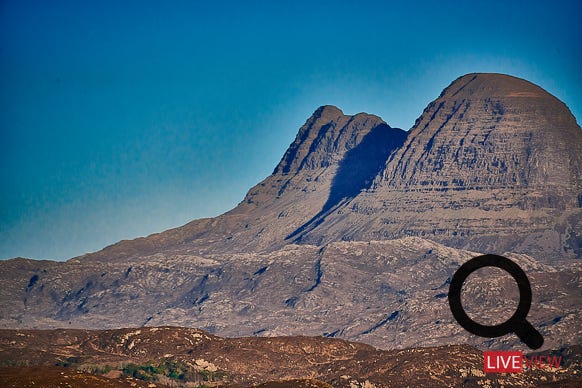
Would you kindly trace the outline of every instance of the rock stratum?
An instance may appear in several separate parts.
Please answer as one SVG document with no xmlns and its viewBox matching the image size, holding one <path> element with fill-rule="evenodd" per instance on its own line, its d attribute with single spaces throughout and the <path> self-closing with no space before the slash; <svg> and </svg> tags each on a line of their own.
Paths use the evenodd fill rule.
<svg viewBox="0 0 582 388">
<path fill-rule="evenodd" d="M 238 207 L 216 218 L 197 220 L 178 228 L 110 246 L 98 252 L 60 262 L 14 259 L 0 263 L 0 327 L 11 329 L 44 329 L 65 327 L 91 329 L 172 325 L 194 327 L 222 336 L 273 336 L 314 335 L 363 342 L 388 350 L 465 343 L 484 349 L 526 349 L 513 334 L 490 340 L 468 334 L 453 320 L 446 299 L 451 276 L 464 261 L 483 253 L 503 254 L 515 260 L 526 272 L 532 284 L 534 301 L 528 319 L 545 337 L 544 350 L 582 343 L 581 313 L 582 203 L 582 131 L 566 105 L 539 87 L 521 79 L 499 74 L 469 74 L 456 80 L 426 108 L 409 132 L 393 128 L 377 116 L 362 113 L 350 117 L 334 106 L 321 106 L 306 122 L 272 174 L 250 190 Z M 467 310 L 484 323 L 512 315 L 519 297 L 512 279 L 500 272 L 468 279 L 465 289 Z"/>
</svg>

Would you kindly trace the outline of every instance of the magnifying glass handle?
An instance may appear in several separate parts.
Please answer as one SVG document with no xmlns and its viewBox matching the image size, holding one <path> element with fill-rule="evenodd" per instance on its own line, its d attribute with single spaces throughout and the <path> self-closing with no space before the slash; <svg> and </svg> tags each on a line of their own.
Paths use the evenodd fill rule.
<svg viewBox="0 0 582 388">
<path fill-rule="evenodd" d="M 520 339 L 524 343 L 530 348 L 534 350 L 540 348 L 543 344 L 544 340 L 542 336 L 527 320 L 522 320 L 519 324 L 515 326 L 515 333 Z"/>
</svg>

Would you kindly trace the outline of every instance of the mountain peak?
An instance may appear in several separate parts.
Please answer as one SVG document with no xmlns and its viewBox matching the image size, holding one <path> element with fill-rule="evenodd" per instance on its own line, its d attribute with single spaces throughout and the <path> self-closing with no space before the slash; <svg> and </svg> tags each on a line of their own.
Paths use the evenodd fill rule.
<svg viewBox="0 0 582 388">
<path fill-rule="evenodd" d="M 332 105 L 323 105 L 316 109 L 312 115 L 308 118 L 305 124 L 302 129 L 306 126 L 310 127 L 314 127 L 321 126 L 327 124 L 331 122 L 336 122 L 342 118 L 347 116 L 342 112 L 342 110 Z"/>
<path fill-rule="evenodd" d="M 520 78 L 504 74 L 494 73 L 471 73 L 460 77 L 451 83 L 443 92 L 440 97 L 461 99 L 466 98 L 477 98 L 482 97 L 491 99 L 516 97 L 525 98 L 549 98 L 556 99 L 551 95 L 540 87 L 530 82 Z"/>
<path fill-rule="evenodd" d="M 320 107 L 314 112 L 313 116 L 322 117 L 335 118 L 344 115 L 343 111 L 337 107 L 333 105 L 324 105 Z"/>
<path fill-rule="evenodd" d="M 463 76 L 452 82 L 424 111 L 411 130 L 407 142 L 395 159 L 399 162 L 388 164 L 383 181 L 392 187 L 448 190 L 454 188 L 462 189 L 487 187 L 501 189 L 520 187 L 525 188 L 561 186 L 563 182 L 579 181 L 582 147 L 582 133 L 569 109 L 559 100 L 537 85 L 522 79 L 508 75 L 491 73 L 471 73 Z M 568 170 L 559 166 L 572 166 Z"/>
<path fill-rule="evenodd" d="M 360 114 L 353 116 L 346 115 L 337 107 L 330 105 L 325 105 L 318 108 L 300 129 L 293 143 L 291 144 L 274 172 L 285 175 L 295 173 L 303 169 L 315 169 L 329 166 L 339 161 L 347 151 L 356 146 L 371 130 L 379 125 L 387 125 L 382 119 L 377 116 L 365 114 Z"/>
</svg>

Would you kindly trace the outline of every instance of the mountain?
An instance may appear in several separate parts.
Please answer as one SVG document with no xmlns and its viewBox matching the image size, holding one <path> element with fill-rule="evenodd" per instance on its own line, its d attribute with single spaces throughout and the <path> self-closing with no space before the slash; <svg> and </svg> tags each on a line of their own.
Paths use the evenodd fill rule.
<svg viewBox="0 0 582 388">
<path fill-rule="evenodd" d="M 337 211 L 318 221 L 319 225 L 302 234 L 295 241 L 320 244 L 341 240 L 382 240 L 410 236 L 418 236 L 459 248 L 488 252 L 512 251 L 532 254 L 539 258 L 554 261 L 562 257 L 582 257 L 582 132 L 575 119 L 564 104 L 539 87 L 521 79 L 499 74 L 468 74 L 456 80 L 434 101 L 426 108 L 411 130 L 403 146 L 389 157 L 373 185 Z"/>
<path fill-rule="evenodd" d="M 502 74 L 468 74 L 454 81 L 427 107 L 409 132 L 391 128 L 377 116 L 362 113 L 354 116 L 344 115 L 337 107 L 323 106 L 316 110 L 303 126 L 271 176 L 249 190 L 243 201 L 232 210 L 216 218 L 194 221 L 182 227 L 144 238 L 118 243 L 88 257 L 88 259 L 118 259 L 162 252 L 189 254 L 272 251 L 291 243 L 322 245 L 335 241 L 387 240 L 409 236 L 418 236 L 456 248 L 497 253 L 508 251 L 530 254 L 549 263 L 582 256 L 582 131 L 571 113 L 563 103 L 539 87 L 527 81 Z"/>
<path fill-rule="evenodd" d="M 524 348 L 513 334 L 491 340 L 467 334 L 454 320 L 447 304 L 448 285 L 455 270 L 468 259 L 482 253 L 499 253 L 514 259 L 526 272 L 532 284 L 534 299 L 528 320 L 545 336 L 544 349 L 582 343 L 580 320 L 581 284 L 581 183 L 582 131 L 565 105 L 537 86 L 517 78 L 495 74 L 470 74 L 457 79 L 426 109 L 409 132 L 392 128 L 378 117 L 363 113 L 349 117 L 333 106 L 320 107 L 306 122 L 271 175 L 250 190 L 238 207 L 218 217 L 196 221 L 159 234 L 115 244 L 100 251 L 63 262 L 16 259 L 0 263 L 0 328 L 110 328 L 171 325 L 197 327 L 218 335 L 243 336 L 315 335 L 360 341 L 386 349 L 465 343 L 489 349 Z M 466 282 L 467 308 L 484 322 L 511 316 L 519 295 L 507 273 L 495 273 Z"/>
</svg>

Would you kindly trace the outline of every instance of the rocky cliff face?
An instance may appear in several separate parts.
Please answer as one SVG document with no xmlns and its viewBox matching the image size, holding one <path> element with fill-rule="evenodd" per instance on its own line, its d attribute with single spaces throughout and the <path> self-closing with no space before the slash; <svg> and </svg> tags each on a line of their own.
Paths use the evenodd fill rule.
<svg viewBox="0 0 582 388">
<path fill-rule="evenodd" d="M 330 214 L 315 231 L 301 236 L 302 241 L 320 244 L 341 239 L 358 240 L 390 239 L 410 235 L 425 237 L 454 247 L 493 252 L 513 251 L 529 253 L 550 260 L 565 256 L 581 257 L 582 215 L 582 131 L 565 105 L 539 87 L 518 78 L 496 74 L 469 74 L 456 80 L 433 102 L 428 106 L 412 128 L 404 145 L 389 158 L 372 186 L 334 214 Z"/>
</svg>

